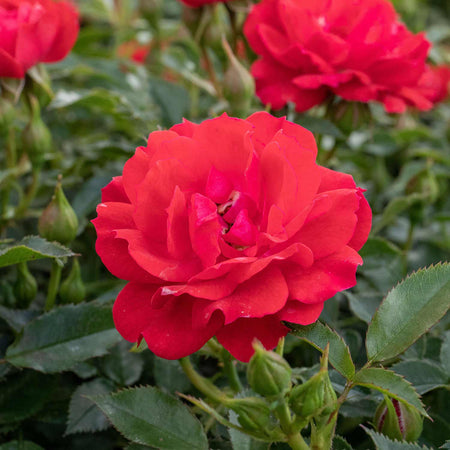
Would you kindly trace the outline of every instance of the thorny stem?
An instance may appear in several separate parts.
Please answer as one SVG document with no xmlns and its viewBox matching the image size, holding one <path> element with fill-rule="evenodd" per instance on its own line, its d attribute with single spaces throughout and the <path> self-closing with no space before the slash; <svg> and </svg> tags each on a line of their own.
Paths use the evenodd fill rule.
<svg viewBox="0 0 450 450">
<path fill-rule="evenodd" d="M 223 348 L 222 353 L 222 360 L 224 364 L 224 371 L 228 378 L 230 383 L 230 386 L 235 393 L 239 393 L 243 388 L 236 369 L 236 366 L 231 356 L 227 350 Z"/>
<path fill-rule="evenodd" d="M 292 430 L 292 425 L 293 423 L 290 410 L 285 399 L 283 398 L 281 403 L 277 407 L 275 410 L 275 414 L 280 422 L 281 427 L 283 431 L 286 435 L 289 446 L 294 450 L 308 450 L 310 449 L 299 432 L 295 430 Z"/>
</svg>

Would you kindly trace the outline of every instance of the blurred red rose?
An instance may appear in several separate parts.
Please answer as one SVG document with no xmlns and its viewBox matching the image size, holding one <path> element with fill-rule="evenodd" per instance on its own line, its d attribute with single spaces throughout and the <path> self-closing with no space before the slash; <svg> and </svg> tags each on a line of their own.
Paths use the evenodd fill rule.
<svg viewBox="0 0 450 450">
<path fill-rule="evenodd" d="M 151 44 L 141 44 L 135 40 L 125 42 L 120 45 L 117 50 L 117 54 L 121 57 L 130 59 L 137 64 L 144 64 L 150 52 L 151 48 Z"/>
<path fill-rule="evenodd" d="M 316 145 L 312 134 L 300 126 L 260 111 L 245 120 L 223 116 L 197 124 L 186 121 L 168 130 L 151 133 L 146 147 L 139 147 L 134 155 L 125 165 L 122 176 L 116 178 L 103 189 L 102 203 L 97 208 L 98 216 L 93 222 L 97 231 L 96 249 L 106 267 L 116 276 L 129 281 L 116 300 L 113 311 L 116 327 L 125 339 L 135 342 L 144 338 L 152 352 L 163 358 L 176 359 L 197 351 L 213 336 L 238 359 L 247 362 L 253 353 L 252 342 L 256 337 L 268 348 L 273 348 L 288 331 L 281 321 L 309 324 L 317 320 L 325 302 L 337 292 L 354 286 L 356 267 L 363 262 L 357 252 L 366 241 L 371 224 L 370 207 L 351 176 L 316 165 Z"/>
<path fill-rule="evenodd" d="M 433 101 L 422 92 L 419 83 L 427 67 L 425 62 L 430 46 L 423 33 L 414 35 L 400 22 L 390 0 L 263 0 L 252 8 L 245 24 L 244 31 L 251 48 L 260 56 L 251 69 L 255 78 L 257 94 L 264 104 L 270 103 L 275 110 L 281 108 L 288 102 L 294 102 L 298 111 L 304 111 L 323 102 L 328 96 L 334 93 L 347 100 L 364 102 L 375 101 L 382 102 L 388 112 L 401 113 L 409 106 L 428 111 L 433 105 Z"/>
<path fill-rule="evenodd" d="M 0 77 L 23 78 L 27 70 L 39 62 L 49 63 L 58 61 L 64 58 L 72 48 L 79 32 L 78 12 L 72 3 L 68 1 L 38 0 L 0 0 Z"/>
<path fill-rule="evenodd" d="M 446 99 L 449 95 L 450 83 L 450 67 L 442 65 L 440 66 L 427 66 L 427 69 L 421 78 L 419 84 L 421 90 L 424 96 L 426 96 L 432 103 L 437 103 Z"/>
<path fill-rule="evenodd" d="M 220 3 L 220 2 L 224 3 L 230 0 L 181 0 L 182 2 L 183 3 L 190 7 L 194 7 L 194 8 L 203 6 L 203 5 L 215 3 Z"/>
</svg>

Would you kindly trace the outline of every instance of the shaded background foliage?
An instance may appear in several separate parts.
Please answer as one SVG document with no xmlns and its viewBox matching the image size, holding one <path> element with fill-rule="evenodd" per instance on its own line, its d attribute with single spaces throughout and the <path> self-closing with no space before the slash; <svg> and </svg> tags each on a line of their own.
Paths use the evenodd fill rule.
<svg viewBox="0 0 450 450">
<path fill-rule="evenodd" d="M 0 449 L 18 448 L 29 449 L 127 448 L 135 450 L 148 447 L 131 444 L 116 430 L 88 397 L 115 392 L 122 388 L 147 384 L 159 387 L 163 393 L 196 393 L 176 362 L 159 359 L 146 350 L 130 352 L 130 345 L 115 332 L 110 313 L 111 305 L 123 283 L 109 275 L 94 252 L 95 233 L 90 221 L 100 200 L 100 189 L 121 171 L 124 163 L 153 130 L 168 127 L 185 117 L 198 122 L 230 108 L 209 79 L 201 49 L 181 21 L 181 6 L 176 0 L 164 0 L 161 16 L 138 12 L 152 2 L 91 0 L 78 0 L 83 25 L 73 53 L 62 62 L 47 67 L 55 95 L 42 115 L 51 130 L 55 152 L 48 154 L 39 192 L 24 218 L 8 228 L 6 238 L 20 241 L 24 236 L 37 234 L 37 218 L 50 200 L 58 175 L 62 173 L 65 192 L 79 219 L 78 235 L 70 250 L 56 246 L 43 248 L 41 242 L 25 243 L 34 250 L 29 266 L 39 285 L 37 298 L 28 309 L 19 309 L 12 290 L 18 273 L 15 266 L 0 268 L 0 358 L 8 351 L 9 362 L 0 364 Z M 413 270 L 447 260 L 450 249 L 449 185 L 450 169 L 450 107 L 447 102 L 427 113 L 410 112 L 399 117 L 387 115 L 379 105 L 370 105 L 362 120 L 348 114 L 339 119 L 331 113 L 325 119 L 324 106 L 299 115 L 290 106 L 278 113 L 314 131 L 319 142 L 321 162 L 331 168 L 352 174 L 357 184 L 367 189 L 366 195 L 374 211 L 373 234 L 361 252 L 365 264 L 359 271 L 357 286 L 326 302 L 322 319 L 345 337 L 356 365 L 364 364 L 364 338 L 369 320 L 388 291 Z M 426 420 L 420 443 L 437 448 L 450 438 L 450 324 L 448 315 L 393 363 L 393 369 L 415 385 L 433 421 Z M 431 56 L 435 63 L 448 62 L 450 48 L 449 3 L 442 0 L 394 0 L 394 4 L 413 31 L 425 30 L 434 47 Z M 59 308 L 41 317 L 52 258 L 66 258 L 63 279 L 68 275 L 72 253 L 80 254 L 81 275 L 86 289 L 85 303 Z M 355 389 L 340 411 L 337 432 L 356 449 L 374 448 L 373 442 L 359 425 L 368 425 L 382 396 L 362 387 Z M 255 442 L 201 415 L 211 449 L 267 449 L 267 444 Z M 303 341 L 288 335 L 285 352 L 297 380 L 306 380 L 317 368 L 319 354 Z M 135 39 L 152 45 L 144 66 L 117 55 L 120 44 Z M 205 376 L 217 375 L 217 384 L 225 384 L 216 360 L 207 350 L 193 357 Z M 211 39 L 216 48 L 207 50 L 220 84 L 228 62 L 221 46 Z M 343 390 L 344 379 L 334 369 L 329 373 L 337 393 Z M 13 258 L 18 246 L 11 249 L 6 241 L 0 249 L 0 258 Z M 31 181 L 31 167 L 24 163 L 20 180 L 25 186 Z M 247 113 L 262 109 L 255 98 Z M 351 448 L 338 438 L 335 448 Z M 18 134 L 26 122 L 18 118 Z M 238 369 L 242 376 L 246 367 L 239 363 Z M 281 444 L 270 448 L 288 448 Z"/>
</svg>

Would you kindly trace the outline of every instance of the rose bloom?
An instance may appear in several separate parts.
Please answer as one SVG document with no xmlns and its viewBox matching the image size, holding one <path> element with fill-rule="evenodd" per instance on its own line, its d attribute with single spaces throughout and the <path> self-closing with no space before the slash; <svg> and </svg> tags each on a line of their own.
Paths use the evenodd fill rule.
<svg viewBox="0 0 450 450">
<path fill-rule="evenodd" d="M 253 353 L 252 342 L 256 337 L 267 348 L 273 348 L 288 331 L 282 320 L 305 325 L 316 321 L 322 311 L 324 302 L 337 292 L 355 285 L 355 273 L 362 260 L 357 252 L 366 241 L 371 225 L 371 209 L 351 176 L 316 165 L 317 148 L 312 134 L 301 126 L 260 111 L 245 120 L 223 116 L 197 124 L 186 121 L 167 130 L 151 132 L 146 147 L 138 147 L 135 154 L 125 165 L 122 176 L 114 178 L 103 190 L 102 203 L 97 207 L 98 216 L 93 222 L 97 231 L 96 250 L 111 273 L 129 282 L 120 293 L 114 305 L 113 315 L 117 329 L 125 339 L 134 342 L 144 339 L 155 354 L 166 359 L 180 358 L 197 351 L 213 336 L 239 360 L 248 361 Z"/>
<path fill-rule="evenodd" d="M 135 40 L 125 42 L 118 47 L 117 52 L 118 56 L 129 59 L 135 63 L 140 65 L 144 64 L 150 52 L 151 48 L 151 44 L 142 44 Z"/>
<path fill-rule="evenodd" d="M 446 99 L 449 95 L 450 83 L 450 66 L 441 65 L 439 66 L 428 66 L 427 69 L 421 78 L 419 84 L 421 90 L 433 103 L 437 103 Z"/>
<path fill-rule="evenodd" d="M 203 6 L 208 4 L 219 3 L 224 3 L 230 0 L 181 0 L 184 4 L 190 7 L 194 7 L 195 8 Z"/>
<path fill-rule="evenodd" d="M 64 58 L 72 48 L 76 40 L 79 30 L 78 13 L 73 4 L 68 1 L 38 0 L 0 0 L 0 77 L 23 78 L 28 69 L 40 62 L 49 63 L 58 61 Z"/>
<path fill-rule="evenodd" d="M 256 92 L 264 104 L 270 103 L 275 110 L 281 108 L 288 102 L 295 103 L 297 111 L 304 111 L 323 102 L 329 95 L 336 94 L 347 100 L 364 102 L 375 101 L 382 102 L 387 112 L 400 114 L 409 106 L 428 111 L 433 105 L 434 94 L 421 89 L 419 85 L 421 78 L 427 70 L 426 59 L 430 46 L 423 33 L 414 35 L 400 22 L 390 0 L 263 0 L 253 7 L 245 23 L 244 32 L 250 45 L 259 57 L 252 67 L 252 73 L 256 81 Z"/>
</svg>

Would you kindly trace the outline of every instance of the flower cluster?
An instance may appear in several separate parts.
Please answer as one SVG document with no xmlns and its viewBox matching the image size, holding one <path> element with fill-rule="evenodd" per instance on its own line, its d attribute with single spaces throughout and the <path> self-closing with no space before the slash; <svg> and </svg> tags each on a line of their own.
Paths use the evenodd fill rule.
<svg viewBox="0 0 450 450">
<path fill-rule="evenodd" d="M 76 40 L 79 29 L 78 12 L 72 3 L 68 1 L 38 0 L 0 0 L 0 77 L 23 78 L 28 69 L 40 62 L 50 63 L 59 61 L 65 57 L 72 48 Z"/>
<path fill-rule="evenodd" d="M 252 67 L 252 73 L 255 78 L 257 94 L 264 103 L 278 110 L 288 102 L 294 102 L 298 111 L 304 111 L 323 102 L 330 94 L 335 94 L 347 100 L 364 102 L 375 101 L 382 102 L 387 112 L 402 113 L 409 105 L 423 111 L 430 109 L 434 103 L 447 95 L 448 75 L 446 81 L 443 72 L 436 72 L 425 63 L 430 45 L 423 33 L 413 34 L 400 22 L 390 0 L 263 0 L 254 6 L 246 21 L 244 31 L 250 45 L 259 57 Z"/>
<path fill-rule="evenodd" d="M 186 121 L 167 130 L 151 133 L 146 147 L 139 147 L 134 155 L 125 165 L 122 176 L 116 178 L 103 189 L 102 203 L 97 208 L 98 216 L 94 221 L 98 236 L 96 249 L 106 267 L 116 276 L 129 281 L 116 300 L 113 313 L 117 329 L 129 341 L 140 341 L 143 337 L 154 354 L 169 359 L 175 359 L 194 353 L 213 336 L 238 359 L 248 361 L 253 353 L 252 342 L 256 337 L 268 348 L 273 348 L 288 331 L 282 320 L 307 325 L 317 320 L 325 302 L 337 292 L 354 286 L 356 267 L 363 262 L 357 252 L 366 241 L 371 224 L 371 212 L 367 202 L 351 176 L 316 165 L 316 146 L 312 133 L 284 119 L 260 111 L 245 120 L 223 116 L 196 124 Z"/>
</svg>

